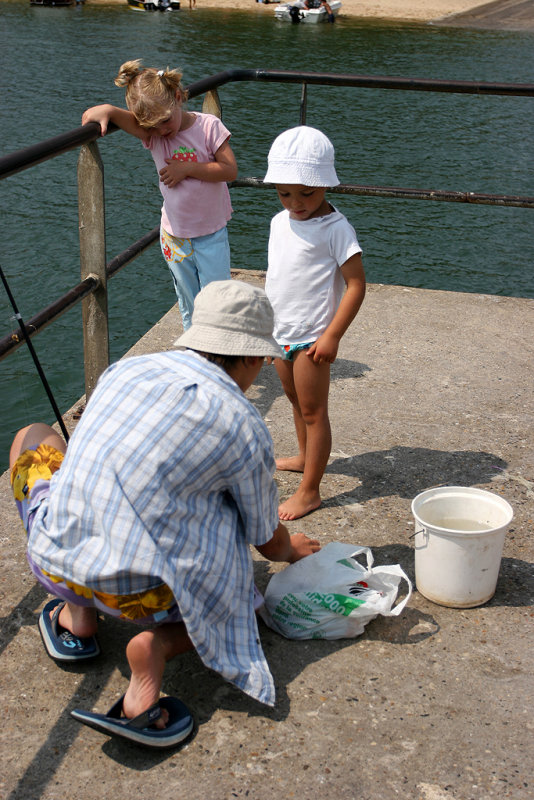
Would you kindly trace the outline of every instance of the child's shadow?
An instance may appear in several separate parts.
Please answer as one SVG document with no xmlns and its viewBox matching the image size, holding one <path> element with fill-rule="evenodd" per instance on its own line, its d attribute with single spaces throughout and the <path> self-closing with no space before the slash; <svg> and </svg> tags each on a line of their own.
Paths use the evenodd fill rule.
<svg viewBox="0 0 534 800">
<path fill-rule="evenodd" d="M 273 404 L 278 397 L 284 396 L 284 392 L 274 365 L 266 365 L 260 372 L 247 396 L 257 408 L 264 419 L 267 415 Z M 331 367 L 331 381 L 359 378 L 372 369 L 366 365 L 355 361 L 338 358 Z M 288 400 L 287 411 L 287 418 L 292 427 L 291 407 Z"/>
<path fill-rule="evenodd" d="M 441 485 L 471 486 L 477 484 L 490 483 L 507 465 L 504 460 L 495 454 L 483 451 L 445 451 L 428 448 L 400 446 L 395 446 L 387 450 L 369 452 L 334 460 L 327 466 L 326 474 L 336 474 L 358 478 L 359 485 L 351 491 L 326 499 L 325 506 L 341 506 L 356 502 L 361 503 L 372 498 L 395 495 L 410 499 L 430 487 Z"/>
</svg>

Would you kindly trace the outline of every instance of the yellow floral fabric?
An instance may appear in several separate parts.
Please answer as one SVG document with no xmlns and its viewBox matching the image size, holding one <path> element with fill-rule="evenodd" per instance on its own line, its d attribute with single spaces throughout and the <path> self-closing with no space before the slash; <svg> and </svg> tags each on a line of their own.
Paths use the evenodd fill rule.
<svg viewBox="0 0 534 800">
<path fill-rule="evenodd" d="M 11 483 L 15 499 L 21 501 L 25 499 L 38 479 L 49 480 L 54 472 L 61 466 L 64 455 L 54 447 L 42 443 L 34 450 L 26 450 L 18 458 L 11 471 Z"/>
<path fill-rule="evenodd" d="M 73 593 L 72 602 L 76 603 L 76 596 L 94 602 L 95 607 L 100 608 L 116 617 L 131 620 L 144 619 L 160 612 L 169 610 L 176 602 L 169 587 L 165 583 L 143 592 L 127 595 L 113 595 L 93 590 L 52 574 L 39 567 L 41 573 L 53 583 Z M 53 474 L 61 465 L 65 454 L 50 445 L 41 444 L 34 450 L 26 450 L 18 458 L 11 471 L 11 483 L 15 499 L 24 505 L 30 499 L 31 491 L 38 479 L 50 480 Z"/>
</svg>

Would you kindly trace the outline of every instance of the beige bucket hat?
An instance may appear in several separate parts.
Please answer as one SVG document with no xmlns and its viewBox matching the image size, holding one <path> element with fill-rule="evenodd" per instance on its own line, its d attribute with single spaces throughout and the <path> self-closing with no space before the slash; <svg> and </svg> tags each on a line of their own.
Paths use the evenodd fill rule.
<svg viewBox="0 0 534 800">
<path fill-rule="evenodd" d="M 217 355 L 259 356 L 283 357 L 282 351 L 272 336 L 274 320 L 273 310 L 264 289 L 241 281 L 226 280 L 212 282 L 202 289 L 195 299 L 191 327 L 180 336 L 174 343 L 177 348 L 188 348 Z"/>
</svg>

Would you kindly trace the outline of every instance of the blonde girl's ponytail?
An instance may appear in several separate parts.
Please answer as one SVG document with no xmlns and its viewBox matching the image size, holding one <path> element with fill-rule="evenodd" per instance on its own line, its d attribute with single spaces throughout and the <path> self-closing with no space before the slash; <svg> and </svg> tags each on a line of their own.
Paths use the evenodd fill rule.
<svg viewBox="0 0 534 800">
<path fill-rule="evenodd" d="M 126 87 L 126 101 L 128 108 L 134 115 L 140 126 L 147 128 L 151 128 L 168 119 L 177 102 L 184 102 L 187 98 L 187 92 L 181 84 L 182 73 L 177 70 L 146 68 L 142 67 L 142 61 L 138 59 L 123 63 L 114 82 L 117 86 Z"/>
<path fill-rule="evenodd" d="M 128 61 L 121 65 L 117 76 L 114 81 L 115 85 L 120 87 L 127 86 L 143 71 L 142 61 L 140 59 L 136 60 Z"/>
</svg>

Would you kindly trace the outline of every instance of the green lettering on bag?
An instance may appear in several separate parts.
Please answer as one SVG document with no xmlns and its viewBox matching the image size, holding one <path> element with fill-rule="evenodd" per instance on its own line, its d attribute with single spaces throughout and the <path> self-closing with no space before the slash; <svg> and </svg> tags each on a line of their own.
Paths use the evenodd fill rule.
<svg viewBox="0 0 534 800">
<path fill-rule="evenodd" d="M 360 566 L 359 564 L 352 559 L 342 559 L 335 562 L 341 565 L 346 566 L 354 570 L 355 569 Z"/>
<path fill-rule="evenodd" d="M 328 593 L 308 592 L 306 595 L 310 601 L 331 611 L 347 617 L 357 608 L 365 603 L 364 600 L 333 593 Z"/>
</svg>

